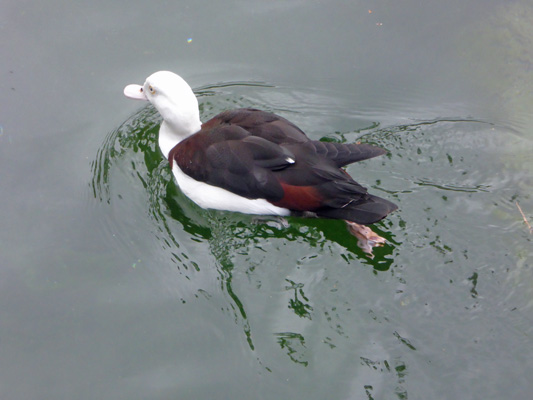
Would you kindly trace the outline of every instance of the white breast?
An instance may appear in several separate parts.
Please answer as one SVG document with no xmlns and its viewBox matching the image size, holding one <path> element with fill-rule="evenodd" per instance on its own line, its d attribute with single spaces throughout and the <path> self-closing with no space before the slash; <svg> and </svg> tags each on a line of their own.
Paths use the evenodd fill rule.
<svg viewBox="0 0 533 400">
<path fill-rule="evenodd" d="M 290 210 L 276 206 L 263 199 L 248 199 L 221 188 L 201 182 L 195 180 L 186 174 L 174 162 L 172 171 L 176 179 L 179 186 L 183 193 L 202 208 L 222 210 L 260 215 L 271 215 L 286 216 L 290 215 Z"/>
</svg>

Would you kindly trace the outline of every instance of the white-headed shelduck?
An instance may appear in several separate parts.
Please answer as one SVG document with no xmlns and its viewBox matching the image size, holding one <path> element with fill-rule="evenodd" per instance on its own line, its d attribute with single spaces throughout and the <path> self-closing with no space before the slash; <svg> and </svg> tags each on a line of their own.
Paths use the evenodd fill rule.
<svg viewBox="0 0 533 400">
<path fill-rule="evenodd" d="M 293 214 L 346 220 L 350 231 L 361 240 L 370 242 L 370 249 L 386 241 L 364 226 L 379 221 L 398 208 L 392 202 L 370 194 L 347 173 L 342 167 L 355 162 L 368 159 L 386 153 L 383 149 L 367 144 L 344 144 L 311 140 L 294 124 L 275 114 L 255 109 L 238 109 L 222 112 L 203 124 L 200 119 L 197 99 L 191 88 L 180 76 L 168 71 L 159 71 L 148 77 L 143 86 L 133 84 L 125 87 L 124 94 L 130 98 L 150 101 L 163 118 L 159 133 L 158 143 L 162 152 L 169 162 L 180 189 L 193 201 L 201 207 L 252 214 L 286 216 Z"/>
</svg>

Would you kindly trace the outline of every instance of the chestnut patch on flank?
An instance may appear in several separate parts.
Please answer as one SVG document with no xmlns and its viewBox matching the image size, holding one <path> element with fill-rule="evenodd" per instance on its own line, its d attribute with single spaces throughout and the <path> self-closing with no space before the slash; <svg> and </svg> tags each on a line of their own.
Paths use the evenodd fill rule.
<svg viewBox="0 0 533 400">
<path fill-rule="evenodd" d="M 276 206 L 286 208 L 297 211 L 308 211 L 315 210 L 321 207 L 323 199 L 315 186 L 297 186 L 291 185 L 281 182 L 284 193 L 283 199 L 271 203 Z"/>
</svg>

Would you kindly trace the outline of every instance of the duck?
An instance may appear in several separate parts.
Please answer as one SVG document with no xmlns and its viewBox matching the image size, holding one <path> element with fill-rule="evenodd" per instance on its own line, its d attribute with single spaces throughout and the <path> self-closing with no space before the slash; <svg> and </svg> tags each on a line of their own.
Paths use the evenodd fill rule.
<svg viewBox="0 0 533 400">
<path fill-rule="evenodd" d="M 198 101 L 191 87 L 181 76 L 169 71 L 158 71 L 149 76 L 142 85 L 129 83 L 124 89 L 124 95 L 131 99 L 149 101 L 163 118 L 158 135 L 158 146 L 167 160 L 180 190 L 192 201 L 203 208 L 282 218 L 292 215 L 345 220 L 350 232 L 371 247 L 383 245 L 385 239 L 374 233 L 368 226 L 381 220 L 398 208 L 392 201 L 371 194 L 342 168 L 353 163 L 383 155 L 386 151 L 370 144 L 325 142 L 311 139 L 299 128 L 287 119 L 273 113 L 253 108 L 241 108 L 224 111 L 202 124 Z"/>
</svg>

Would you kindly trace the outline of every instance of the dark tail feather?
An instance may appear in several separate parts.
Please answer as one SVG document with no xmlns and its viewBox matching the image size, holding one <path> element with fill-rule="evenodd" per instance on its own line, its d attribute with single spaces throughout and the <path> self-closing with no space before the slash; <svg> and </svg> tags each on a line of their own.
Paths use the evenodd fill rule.
<svg viewBox="0 0 533 400">
<path fill-rule="evenodd" d="M 372 158 L 386 153 L 386 151 L 378 147 L 367 144 L 346 144 L 331 142 L 312 141 L 312 143 L 315 148 L 317 153 L 333 161 L 339 167 L 341 167 L 356 162 Z"/>
<path fill-rule="evenodd" d="M 379 221 L 398 208 L 394 203 L 376 196 L 371 195 L 367 195 L 365 199 L 354 204 L 350 204 L 343 208 L 334 208 L 322 210 L 316 213 L 319 217 L 339 219 L 342 219 L 366 225 L 374 223 Z"/>
</svg>

